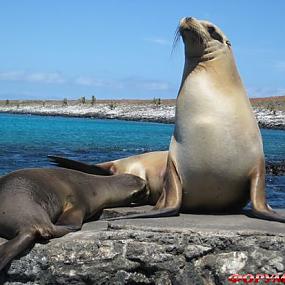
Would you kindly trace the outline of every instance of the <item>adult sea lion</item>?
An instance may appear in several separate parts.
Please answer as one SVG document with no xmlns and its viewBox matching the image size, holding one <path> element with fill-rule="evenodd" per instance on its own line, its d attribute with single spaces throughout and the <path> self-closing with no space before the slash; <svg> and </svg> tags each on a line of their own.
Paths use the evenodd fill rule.
<svg viewBox="0 0 285 285">
<path fill-rule="evenodd" d="M 50 155 L 48 157 L 53 164 L 59 167 L 68 168 L 91 174 L 108 176 L 122 174 L 126 173 L 136 175 L 145 180 L 150 191 L 147 203 L 151 205 L 155 205 L 159 198 L 162 192 L 164 177 L 167 161 L 168 151 L 155 151 L 151 152 L 111 161 L 95 164 L 90 164 L 58 156 Z M 284 174 L 284 162 L 266 162 L 266 172 L 270 175 L 280 175 Z"/>
<path fill-rule="evenodd" d="M 176 105 L 175 129 L 171 140 L 162 195 L 151 212 L 127 216 L 123 218 L 159 217 L 177 215 L 180 211 L 187 212 L 221 213 L 239 211 L 251 200 L 254 216 L 263 219 L 285 222 L 285 218 L 278 215 L 267 205 L 265 195 L 265 165 L 262 141 L 259 129 L 248 98 L 237 69 L 229 41 L 222 31 L 215 25 L 207 21 L 203 21 L 188 17 L 181 20 L 178 33 L 182 36 L 185 47 L 185 65 Z"/>
<path fill-rule="evenodd" d="M 138 176 L 146 181 L 149 191 L 149 198 L 147 202 L 148 204 L 155 205 L 162 192 L 163 184 L 167 161 L 168 151 L 155 151 L 151 152 L 120 159 L 96 164 L 97 165 L 92 165 L 62 157 L 50 155 L 48 156 L 51 161 L 58 166 L 70 169 L 74 169 L 80 171 L 91 174 L 100 175 L 113 175 L 122 174 L 126 173 L 131 174 Z"/>
<path fill-rule="evenodd" d="M 80 230 L 83 222 L 94 217 L 105 207 L 114 207 L 130 205 L 135 202 L 144 200 L 147 195 L 147 188 L 144 180 L 136 176 L 126 174 L 107 177 L 91 175 L 73 170 L 63 169 L 23 169 L 11 173 L 0 178 L 0 236 L 10 240 L 0 246 L 0 271 L 16 256 L 26 249 L 33 245 L 37 239 L 48 239 L 60 237 L 70 232 Z"/>
</svg>

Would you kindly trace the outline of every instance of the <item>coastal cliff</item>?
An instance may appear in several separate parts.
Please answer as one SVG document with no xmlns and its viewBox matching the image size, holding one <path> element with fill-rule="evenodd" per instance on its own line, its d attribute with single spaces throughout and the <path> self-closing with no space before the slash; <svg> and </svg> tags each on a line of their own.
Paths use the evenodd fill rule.
<svg viewBox="0 0 285 285">
<path fill-rule="evenodd" d="M 284 224 L 254 219 L 243 215 L 182 215 L 177 217 L 154 219 L 123 220 L 109 223 L 102 221 L 98 221 L 85 224 L 81 231 L 67 235 L 59 239 L 55 239 L 46 244 L 36 244 L 34 248 L 23 256 L 13 261 L 7 271 L 1 275 L 2 284 L 90 284 L 159 284 L 163 285 L 172 284 L 234 284 L 227 280 L 231 274 L 260 273 L 266 273 L 271 274 L 284 273 L 285 265 L 285 231 Z M 138 210 L 122 209 L 104 210 L 103 216 L 107 217 L 125 214 L 142 210 L 149 210 L 149 207 L 142 207 Z"/>
</svg>

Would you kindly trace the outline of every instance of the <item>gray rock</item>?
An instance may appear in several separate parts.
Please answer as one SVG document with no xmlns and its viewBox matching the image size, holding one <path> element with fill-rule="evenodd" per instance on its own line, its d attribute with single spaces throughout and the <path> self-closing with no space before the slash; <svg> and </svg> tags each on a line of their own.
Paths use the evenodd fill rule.
<svg viewBox="0 0 285 285">
<path fill-rule="evenodd" d="M 161 285 L 174 284 L 233 284 L 228 281 L 228 277 L 234 273 L 283 273 L 285 266 L 285 225 L 279 223 L 258 220 L 241 215 L 226 215 L 222 216 L 200 215 L 182 215 L 178 217 L 151 219 L 125 220 L 109 223 L 102 221 L 98 221 L 86 224 L 81 231 L 67 235 L 59 239 L 55 239 L 46 244 L 36 244 L 33 249 L 12 262 L 6 272 L 2 272 L 1 276 L 2 284 L 91 284 L 157 284 Z M 128 213 L 128 210 L 117 210 L 113 209 L 103 215 L 108 216 L 111 211 Z"/>
</svg>

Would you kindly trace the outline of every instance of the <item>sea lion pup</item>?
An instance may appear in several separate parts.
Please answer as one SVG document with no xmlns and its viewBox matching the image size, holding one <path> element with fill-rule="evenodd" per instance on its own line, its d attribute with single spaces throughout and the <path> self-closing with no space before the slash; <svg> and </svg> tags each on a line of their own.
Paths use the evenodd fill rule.
<svg viewBox="0 0 285 285">
<path fill-rule="evenodd" d="M 248 98 L 237 69 L 229 40 L 217 26 L 207 21 L 201 21 L 190 17 L 181 19 L 178 33 L 182 36 L 185 48 L 185 66 L 176 104 L 175 127 L 170 145 L 163 191 L 157 203 L 151 212 L 127 216 L 121 218 L 136 218 L 169 216 L 178 215 L 180 211 L 196 213 L 224 213 L 240 211 L 251 200 L 254 217 L 262 219 L 285 222 L 285 218 L 278 215 L 267 205 L 265 195 L 265 169 L 264 156 L 261 135 Z"/>
<path fill-rule="evenodd" d="M 105 176 L 113 175 L 122 174 L 126 173 L 131 174 L 138 176 L 146 181 L 149 191 L 149 200 L 146 202 L 151 205 L 155 205 L 161 194 L 162 193 L 163 183 L 167 162 L 168 151 L 156 151 L 132 156 L 126 158 L 100 163 L 93 165 L 57 156 L 50 155 L 48 156 L 49 160 L 53 162 L 57 166 L 80 171 L 91 174 L 100 175 L 107 175 Z"/>
<path fill-rule="evenodd" d="M 60 237 L 70 232 L 80 230 L 84 221 L 92 219 L 105 208 L 110 207 L 129 206 L 133 203 L 147 198 L 147 190 L 145 181 L 137 176 L 126 174 L 107 177 L 91 175 L 73 170 L 63 169 L 23 169 L 11 173 L 0 178 L 0 236 L 10 240 L 0 246 L 0 271 L 15 257 L 28 248 L 32 246 L 37 239 L 48 239 Z"/>
</svg>

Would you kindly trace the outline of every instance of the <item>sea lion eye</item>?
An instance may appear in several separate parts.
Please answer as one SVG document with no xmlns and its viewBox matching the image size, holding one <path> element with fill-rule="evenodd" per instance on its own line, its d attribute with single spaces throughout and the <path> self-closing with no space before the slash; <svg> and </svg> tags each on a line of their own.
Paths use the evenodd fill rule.
<svg viewBox="0 0 285 285">
<path fill-rule="evenodd" d="M 221 42 L 222 43 L 223 43 L 223 39 L 221 35 L 217 32 L 215 28 L 211 26 L 209 26 L 208 29 L 208 31 L 212 38 L 217 40 Z"/>
<path fill-rule="evenodd" d="M 214 27 L 210 26 L 209 28 L 208 26 L 208 31 L 210 35 L 214 32 L 215 32 L 215 31 Z"/>
</svg>

